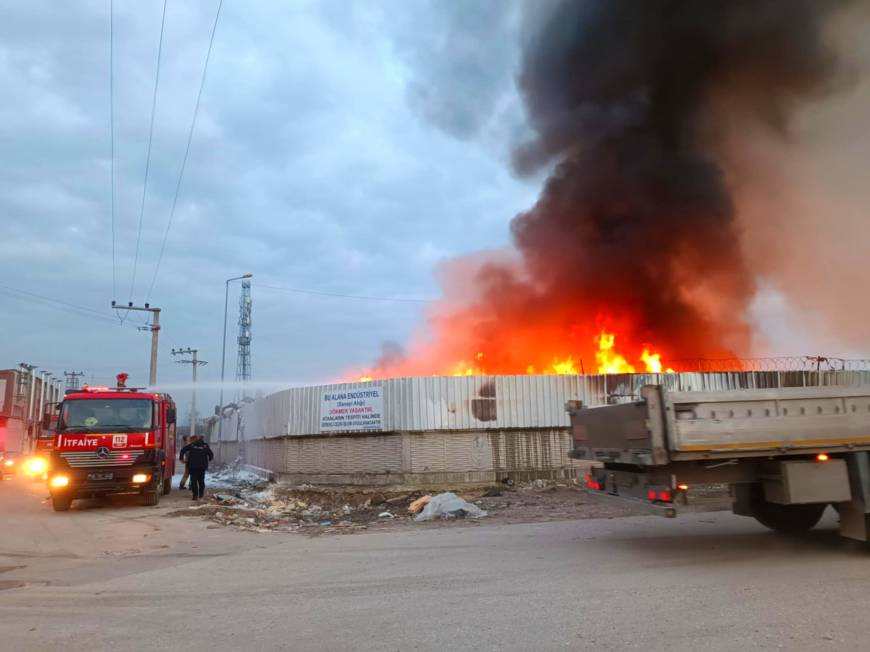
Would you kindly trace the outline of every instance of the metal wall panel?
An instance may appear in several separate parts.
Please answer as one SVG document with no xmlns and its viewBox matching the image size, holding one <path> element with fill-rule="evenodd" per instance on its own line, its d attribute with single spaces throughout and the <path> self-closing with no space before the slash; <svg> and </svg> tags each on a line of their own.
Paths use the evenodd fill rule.
<svg viewBox="0 0 870 652">
<path fill-rule="evenodd" d="M 362 383 L 349 383 L 287 389 L 243 406 L 240 420 L 238 410 L 224 417 L 224 441 L 319 434 L 321 392 L 383 385 L 384 432 L 456 431 L 495 430 L 518 428 L 567 428 L 569 421 L 564 407 L 567 400 L 580 400 L 590 406 L 637 400 L 641 386 L 648 384 L 664 384 L 668 389 L 684 391 L 711 391 L 796 386 L 870 384 L 870 372 L 855 371 L 815 372 L 764 371 L 760 372 L 717 372 L 568 376 L 494 376 L 402 378 Z"/>
</svg>

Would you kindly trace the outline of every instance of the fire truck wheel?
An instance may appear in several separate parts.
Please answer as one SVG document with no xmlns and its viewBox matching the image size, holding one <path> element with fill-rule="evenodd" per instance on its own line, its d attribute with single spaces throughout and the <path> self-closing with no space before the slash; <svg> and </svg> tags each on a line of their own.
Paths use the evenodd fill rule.
<svg viewBox="0 0 870 652">
<path fill-rule="evenodd" d="M 65 511 L 69 510 L 73 499 L 69 496 L 52 496 L 52 503 L 54 511 L 58 512 Z"/>
<path fill-rule="evenodd" d="M 157 506 L 164 491 L 164 480 L 161 475 L 160 481 L 153 491 L 144 492 L 144 506 Z"/>
</svg>

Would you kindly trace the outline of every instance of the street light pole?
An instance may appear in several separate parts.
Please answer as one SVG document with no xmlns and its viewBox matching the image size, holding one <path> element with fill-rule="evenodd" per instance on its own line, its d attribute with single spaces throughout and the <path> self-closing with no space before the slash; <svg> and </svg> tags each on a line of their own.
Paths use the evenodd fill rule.
<svg viewBox="0 0 870 652">
<path fill-rule="evenodd" d="M 218 410 L 219 424 L 219 441 L 222 440 L 223 393 L 224 389 L 225 367 L 226 341 L 228 305 L 228 291 L 229 283 L 236 280 L 251 278 L 253 276 L 250 272 L 243 275 L 227 279 L 225 283 L 225 305 L 223 327 L 223 334 L 221 364 L 220 394 Z"/>
</svg>

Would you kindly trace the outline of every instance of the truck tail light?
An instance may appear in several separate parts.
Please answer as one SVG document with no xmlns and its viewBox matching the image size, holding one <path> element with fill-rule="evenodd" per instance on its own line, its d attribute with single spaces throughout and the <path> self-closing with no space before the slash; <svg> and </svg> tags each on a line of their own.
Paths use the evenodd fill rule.
<svg viewBox="0 0 870 652">
<path fill-rule="evenodd" d="M 647 499 L 652 502 L 673 502 L 673 492 L 669 489 L 648 488 L 646 495 Z"/>
</svg>

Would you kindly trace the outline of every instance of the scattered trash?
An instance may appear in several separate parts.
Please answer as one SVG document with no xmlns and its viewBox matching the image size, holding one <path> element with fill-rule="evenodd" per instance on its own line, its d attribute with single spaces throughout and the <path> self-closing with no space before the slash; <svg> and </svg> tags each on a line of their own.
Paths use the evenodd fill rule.
<svg viewBox="0 0 870 652">
<path fill-rule="evenodd" d="M 244 502 L 244 501 L 236 496 L 228 494 L 213 494 L 212 499 L 217 503 L 225 505 L 231 505 L 240 504 Z"/>
<path fill-rule="evenodd" d="M 503 495 L 502 491 L 496 487 L 489 487 L 482 495 L 482 497 L 499 497 Z"/>
<path fill-rule="evenodd" d="M 379 513 L 378 518 L 392 519 L 396 517 L 389 511 L 384 511 L 384 512 Z"/>
<path fill-rule="evenodd" d="M 432 495 L 426 495 L 413 501 L 408 507 L 408 512 L 414 514 L 415 514 L 422 510 L 432 499 Z"/>
<path fill-rule="evenodd" d="M 487 516 L 487 512 L 481 509 L 475 505 L 466 501 L 452 492 L 446 492 L 432 497 L 421 513 L 415 517 L 415 521 L 420 522 L 432 520 L 436 518 L 446 519 L 457 518 L 463 518 L 467 516 L 471 518 L 481 518 Z"/>
</svg>

